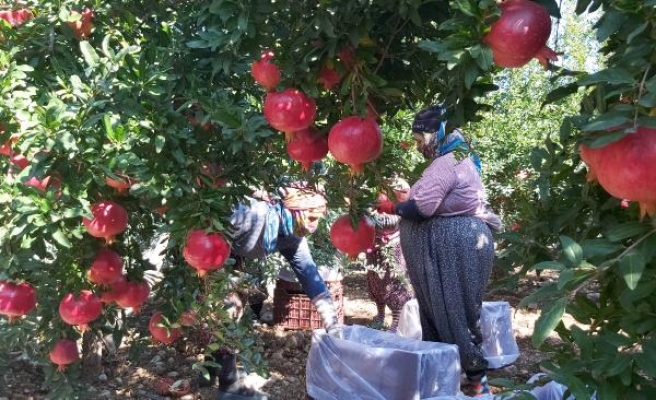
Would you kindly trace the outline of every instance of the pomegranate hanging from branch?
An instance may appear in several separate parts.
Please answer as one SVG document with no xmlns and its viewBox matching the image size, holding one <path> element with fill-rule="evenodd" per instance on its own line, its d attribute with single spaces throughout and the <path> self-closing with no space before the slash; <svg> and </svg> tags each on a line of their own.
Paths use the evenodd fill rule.
<svg viewBox="0 0 656 400">
<path fill-rule="evenodd" d="M 528 63 L 532 58 L 536 58 L 546 69 L 549 61 L 557 61 L 558 55 L 546 45 L 551 32 L 551 19 L 547 10 L 541 5 L 529 0 L 507 0 L 500 3 L 501 17 L 491 25 L 490 32 L 483 38 L 483 42 L 492 48 L 494 63 L 501 67 L 512 68 L 521 67 Z"/>
</svg>

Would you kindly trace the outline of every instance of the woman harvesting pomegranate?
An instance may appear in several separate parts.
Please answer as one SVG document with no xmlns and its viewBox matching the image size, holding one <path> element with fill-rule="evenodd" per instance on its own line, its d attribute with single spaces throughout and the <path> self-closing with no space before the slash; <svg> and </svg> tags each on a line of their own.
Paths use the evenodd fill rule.
<svg viewBox="0 0 656 400">
<path fill-rule="evenodd" d="M 280 200 L 274 200 L 265 193 L 257 193 L 236 207 L 230 219 L 233 229 L 231 233 L 233 255 L 246 259 L 264 258 L 277 251 L 287 260 L 304 290 L 315 306 L 323 321 L 324 326 L 329 333 L 339 332 L 338 319 L 331 295 L 325 282 L 319 274 L 311 253 L 305 236 L 314 232 L 326 211 L 326 200 L 322 195 L 301 185 L 279 188 Z M 259 398 L 258 394 L 238 383 L 236 371 L 236 356 L 227 351 L 214 355 L 223 367 L 218 373 L 219 387 L 219 399 Z M 254 311 L 259 312 L 255 304 Z"/>
<path fill-rule="evenodd" d="M 479 320 L 483 297 L 493 264 L 494 250 L 491 228 L 501 230 L 500 218 L 486 209 L 485 192 L 480 176 L 480 161 L 458 129 L 448 131 L 444 107 L 434 106 L 418 112 L 411 127 L 418 151 L 432 161 L 408 192 L 408 200 L 394 204 L 391 200 L 378 201 L 377 211 L 401 216 L 400 239 L 409 277 L 419 304 L 423 340 L 450 343 L 458 345 L 462 367 L 467 377 L 466 393 L 470 395 L 484 395 L 490 392 L 485 371 L 488 365 L 480 346 L 482 342 Z"/>
</svg>

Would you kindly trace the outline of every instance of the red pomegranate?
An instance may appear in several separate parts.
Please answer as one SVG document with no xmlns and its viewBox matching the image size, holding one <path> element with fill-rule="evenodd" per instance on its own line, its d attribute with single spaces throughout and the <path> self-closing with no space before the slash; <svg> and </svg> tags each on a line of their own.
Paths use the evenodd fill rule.
<svg viewBox="0 0 656 400">
<path fill-rule="evenodd" d="M 107 248 L 101 248 L 87 273 L 89 281 L 95 284 L 108 287 L 122 279 L 123 262 L 120 256 L 115 252 Z"/>
<path fill-rule="evenodd" d="M 16 283 L 0 280 L 0 315 L 4 315 L 7 316 L 10 323 L 27 314 L 35 308 L 36 304 L 36 293 L 34 288 L 29 284 L 24 282 L 20 283 Z"/>
<path fill-rule="evenodd" d="M 610 194 L 619 199 L 625 199 L 638 202 L 640 206 L 641 216 L 647 215 L 651 216 L 656 214 L 656 170 L 654 166 L 656 162 L 656 128 L 638 127 L 635 132 L 627 134 L 618 141 L 594 149 L 582 144 L 580 148 L 581 157 L 588 166 L 591 172 L 589 178 L 596 178 L 601 186 Z"/>
<path fill-rule="evenodd" d="M 79 19 L 72 22 L 68 22 L 68 24 L 73 31 L 77 39 L 82 40 L 90 36 L 94 26 L 93 20 L 95 16 L 94 12 L 87 8 L 81 13 L 75 10 L 71 11 L 71 15 L 80 15 Z"/>
<path fill-rule="evenodd" d="M 102 301 L 90 291 L 86 290 L 82 290 L 76 298 L 73 293 L 67 294 L 61 301 L 59 307 L 59 312 L 60 316 L 64 322 L 70 325 L 77 326 L 82 333 L 90 329 L 88 324 L 98 318 L 102 312 Z"/>
<path fill-rule="evenodd" d="M 224 168 L 223 166 L 213 162 L 203 163 L 200 171 L 201 175 L 206 178 L 210 181 L 210 186 L 214 188 L 219 188 L 225 186 L 229 180 L 227 178 L 223 177 L 224 173 Z M 204 181 L 201 176 L 197 176 L 196 181 L 198 185 L 202 187 L 205 186 Z"/>
<path fill-rule="evenodd" d="M 527 63 L 533 58 L 537 58 L 546 69 L 549 60 L 555 61 L 559 58 L 556 53 L 546 45 L 551 32 L 551 21 L 548 11 L 541 5 L 530 0 L 505 0 L 498 6 L 502 9 L 500 18 L 492 24 L 490 31 L 482 40 L 492 49 L 494 62 L 499 66 L 510 68 L 521 67 Z"/>
<path fill-rule="evenodd" d="M 80 355 L 76 341 L 69 339 L 60 339 L 49 353 L 49 357 L 51 361 L 58 366 L 57 370 L 61 372 L 65 370 L 68 365 L 80 360 Z"/>
<path fill-rule="evenodd" d="M 112 289 L 116 291 L 114 300 L 121 308 L 132 308 L 133 314 L 138 314 L 142 305 L 147 299 L 150 293 L 150 288 L 146 281 L 126 281 L 128 282 L 115 284 Z"/>
<path fill-rule="evenodd" d="M 126 275 L 121 275 L 118 279 L 110 284 L 108 291 L 101 292 L 100 298 L 103 303 L 108 304 L 114 302 L 119 298 L 124 295 L 128 287 L 127 284 L 128 280 Z"/>
<path fill-rule="evenodd" d="M 92 205 L 91 210 L 93 215 L 93 219 L 83 218 L 83 222 L 86 227 L 89 234 L 95 237 L 101 238 L 105 238 L 107 243 L 111 243 L 115 236 L 123 232 L 127 228 L 128 216 L 126 210 L 120 204 L 107 200 L 103 200 Z"/>
<path fill-rule="evenodd" d="M 271 62 L 274 56 L 273 51 L 266 51 L 261 54 L 260 59 L 252 63 L 251 68 L 251 73 L 255 81 L 268 91 L 275 89 L 281 78 L 281 73 L 279 67 Z"/>
<path fill-rule="evenodd" d="M 352 258 L 357 257 L 362 251 L 363 253 L 374 246 L 375 231 L 374 226 L 370 219 L 364 216 L 360 218 L 357 227 L 354 228 L 351 223 L 351 219 L 349 215 L 345 214 L 336 219 L 330 229 L 330 237 L 331 241 L 336 248 Z"/>
<path fill-rule="evenodd" d="M 20 171 L 24 169 L 29 165 L 30 161 L 23 155 L 14 153 L 13 157 L 12 157 L 10 163 L 16 166 L 17 166 Z"/>
<path fill-rule="evenodd" d="M 338 84 L 341 80 L 341 76 L 336 70 L 331 67 L 326 65 L 320 70 L 319 74 L 318 81 L 325 89 L 329 91 L 333 90 L 334 86 Z"/>
<path fill-rule="evenodd" d="M 113 188 L 117 189 L 119 194 L 123 194 L 127 192 L 133 185 L 139 182 L 138 180 L 130 177 L 123 174 L 116 173 L 117 180 L 109 176 L 106 176 L 105 181 L 107 185 Z"/>
<path fill-rule="evenodd" d="M 33 14 L 29 9 L 21 9 L 13 11 L 12 10 L 0 11 L 0 18 L 5 20 L 13 27 L 18 27 L 35 16 Z"/>
<path fill-rule="evenodd" d="M 299 131 L 308 128 L 314 121 L 316 110 L 315 100 L 307 96 L 301 91 L 290 88 L 276 92 L 269 92 L 266 96 L 263 108 L 265 118 L 272 127 L 285 133 L 288 141 L 293 138 L 293 132 Z"/>
<path fill-rule="evenodd" d="M 332 127 L 328 136 L 328 146 L 331 153 L 336 160 L 342 163 L 349 165 L 353 174 L 360 174 L 363 170 L 363 164 L 374 160 L 382 153 L 383 138 L 378 123 L 373 119 L 356 116 L 352 116 L 341 120 Z"/>
<path fill-rule="evenodd" d="M 312 163 L 319 161 L 327 155 L 328 151 L 328 141 L 325 135 L 313 128 L 309 128 L 296 132 L 294 139 L 286 144 L 287 154 L 294 160 L 300 162 L 304 171 L 308 171 Z"/>
<path fill-rule="evenodd" d="M 353 48 L 349 45 L 345 45 L 337 53 L 339 58 L 346 69 L 351 69 L 354 64 L 355 52 Z"/>
<path fill-rule="evenodd" d="M 166 344 L 170 344 L 182 336 L 182 330 L 179 328 L 168 328 L 162 324 L 162 316 L 161 312 L 157 312 L 153 314 L 149 322 L 149 330 L 154 340 Z"/>
<path fill-rule="evenodd" d="M 215 233 L 208 233 L 203 230 L 191 230 L 188 235 L 183 250 L 183 257 L 190 266 L 197 270 L 199 277 L 205 276 L 207 272 L 221 268 L 230 254 L 230 246 L 221 234 Z"/>
</svg>

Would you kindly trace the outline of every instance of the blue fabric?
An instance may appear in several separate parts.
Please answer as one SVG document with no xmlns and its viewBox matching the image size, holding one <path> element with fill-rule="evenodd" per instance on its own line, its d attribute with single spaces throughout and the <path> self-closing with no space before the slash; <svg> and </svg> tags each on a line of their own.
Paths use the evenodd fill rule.
<svg viewBox="0 0 656 400">
<path fill-rule="evenodd" d="M 278 238 L 278 250 L 281 254 L 289 263 L 296 276 L 308 297 L 312 299 L 321 294 L 329 292 L 326 284 L 319 274 L 317 268 L 310 251 L 307 240 L 303 237 L 293 235 L 285 236 L 281 234 Z"/>
<path fill-rule="evenodd" d="M 433 138 L 437 149 L 436 156 L 441 156 L 456 151 L 467 154 L 473 162 L 480 176 L 482 172 L 481 161 L 479 156 L 472 151 L 461 132 L 457 129 L 448 134 L 445 134 L 446 121 L 442 121 L 436 133 Z"/>
<path fill-rule="evenodd" d="M 294 225 L 292 213 L 284 207 L 281 203 L 274 204 L 276 205 L 267 204 L 268 209 L 267 212 L 266 222 L 264 226 L 263 239 L 262 241 L 264 249 L 267 255 L 273 253 L 277 248 L 277 244 L 279 235 L 288 236 L 294 234 Z"/>
</svg>

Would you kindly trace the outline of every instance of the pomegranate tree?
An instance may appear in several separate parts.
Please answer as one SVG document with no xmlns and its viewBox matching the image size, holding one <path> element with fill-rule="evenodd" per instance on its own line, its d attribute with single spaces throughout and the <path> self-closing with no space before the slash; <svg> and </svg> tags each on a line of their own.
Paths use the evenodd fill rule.
<svg viewBox="0 0 656 400">
<path fill-rule="evenodd" d="M 127 228 L 128 216 L 126 210 L 119 204 L 115 202 L 107 200 L 105 200 L 92 204 L 91 209 L 93 219 L 83 218 L 83 223 L 86 227 L 89 234 L 92 236 L 105 239 L 107 243 L 113 242 L 115 236 L 123 232 Z"/>
<path fill-rule="evenodd" d="M 642 126 L 637 128 L 635 132 L 627 134 L 618 141 L 594 149 L 582 144 L 580 148 L 581 157 L 591 171 L 589 178 L 598 180 L 599 184 L 610 194 L 619 199 L 639 202 L 642 216 L 647 215 L 656 215 L 656 170 L 653 166 L 656 161 L 656 129 Z"/>
<path fill-rule="evenodd" d="M 154 340 L 166 344 L 170 344 L 182 336 L 182 330 L 179 328 L 168 328 L 162 324 L 162 314 L 159 312 L 155 312 L 152 316 L 149 322 L 149 330 Z"/>
<path fill-rule="evenodd" d="M 8 317 L 9 323 L 31 312 L 36 307 L 36 294 L 35 289 L 27 282 L 17 283 L 1 280 L 0 281 L 0 314 Z"/>
<path fill-rule="evenodd" d="M 533 58 L 537 58 L 540 63 L 546 68 L 549 60 L 555 61 L 558 57 L 556 53 L 546 45 L 551 32 L 551 19 L 547 10 L 542 6 L 530 0 L 506 0 L 500 3 L 501 15 L 499 19 L 493 23 L 488 34 L 482 40 L 492 49 L 494 62 L 501 67 L 514 68 L 523 66 Z"/>
<path fill-rule="evenodd" d="M 50 361 L 58 366 L 57 371 L 63 372 L 68 365 L 80 360 L 80 356 L 77 343 L 71 339 L 59 339 L 49 354 Z"/>
<path fill-rule="evenodd" d="M 358 174 L 363 172 L 363 164 L 374 160 L 382 153 L 383 138 L 378 124 L 373 118 L 365 118 L 357 116 L 352 116 L 341 120 L 332 127 L 328 136 L 328 146 L 331 153 L 336 160 L 342 163 L 349 165 L 353 174 Z"/>
<path fill-rule="evenodd" d="M 374 225 L 368 217 L 361 217 L 358 222 L 357 227 L 352 225 L 350 215 L 346 214 L 337 218 L 330 228 L 330 238 L 335 248 L 353 258 L 373 247 L 374 243 L 375 233 Z"/>
<path fill-rule="evenodd" d="M 122 272 L 123 268 L 123 262 L 120 256 L 115 252 L 107 248 L 101 248 L 87 273 L 89 281 L 98 285 L 107 287 L 121 280 L 123 276 Z"/>
<path fill-rule="evenodd" d="M 312 163 L 319 161 L 327 155 L 328 151 L 328 141 L 325 135 L 313 128 L 309 128 L 296 132 L 294 139 L 286 144 L 287 154 L 294 160 L 300 162 L 304 171 L 308 171 Z"/>
<path fill-rule="evenodd" d="M 271 51 L 266 51 L 261 54 L 260 59 L 252 63 L 251 68 L 251 73 L 255 81 L 268 91 L 275 89 L 281 79 L 281 75 L 279 67 L 271 62 L 274 57 L 274 53 Z"/>
<path fill-rule="evenodd" d="M 61 301 L 59 305 L 59 312 L 60 316 L 65 323 L 75 326 L 82 332 L 89 330 L 88 324 L 98 318 L 102 312 L 102 301 L 89 290 L 82 290 L 77 297 L 72 293 L 67 294 Z"/>
<path fill-rule="evenodd" d="M 269 92 L 266 96 L 264 103 L 263 110 L 265 118 L 272 127 L 280 131 L 284 132 L 287 140 L 292 140 L 295 132 L 305 129 L 311 126 L 314 121 L 316 110 L 315 100 L 296 89 L 288 88 L 284 90 L 276 92 Z"/>
<path fill-rule="evenodd" d="M 191 230 L 188 235 L 183 250 L 183 257 L 190 266 L 197 270 L 199 277 L 205 276 L 207 272 L 221 268 L 230 254 L 230 246 L 221 234 L 215 233 L 208 233 L 203 230 Z"/>
</svg>

